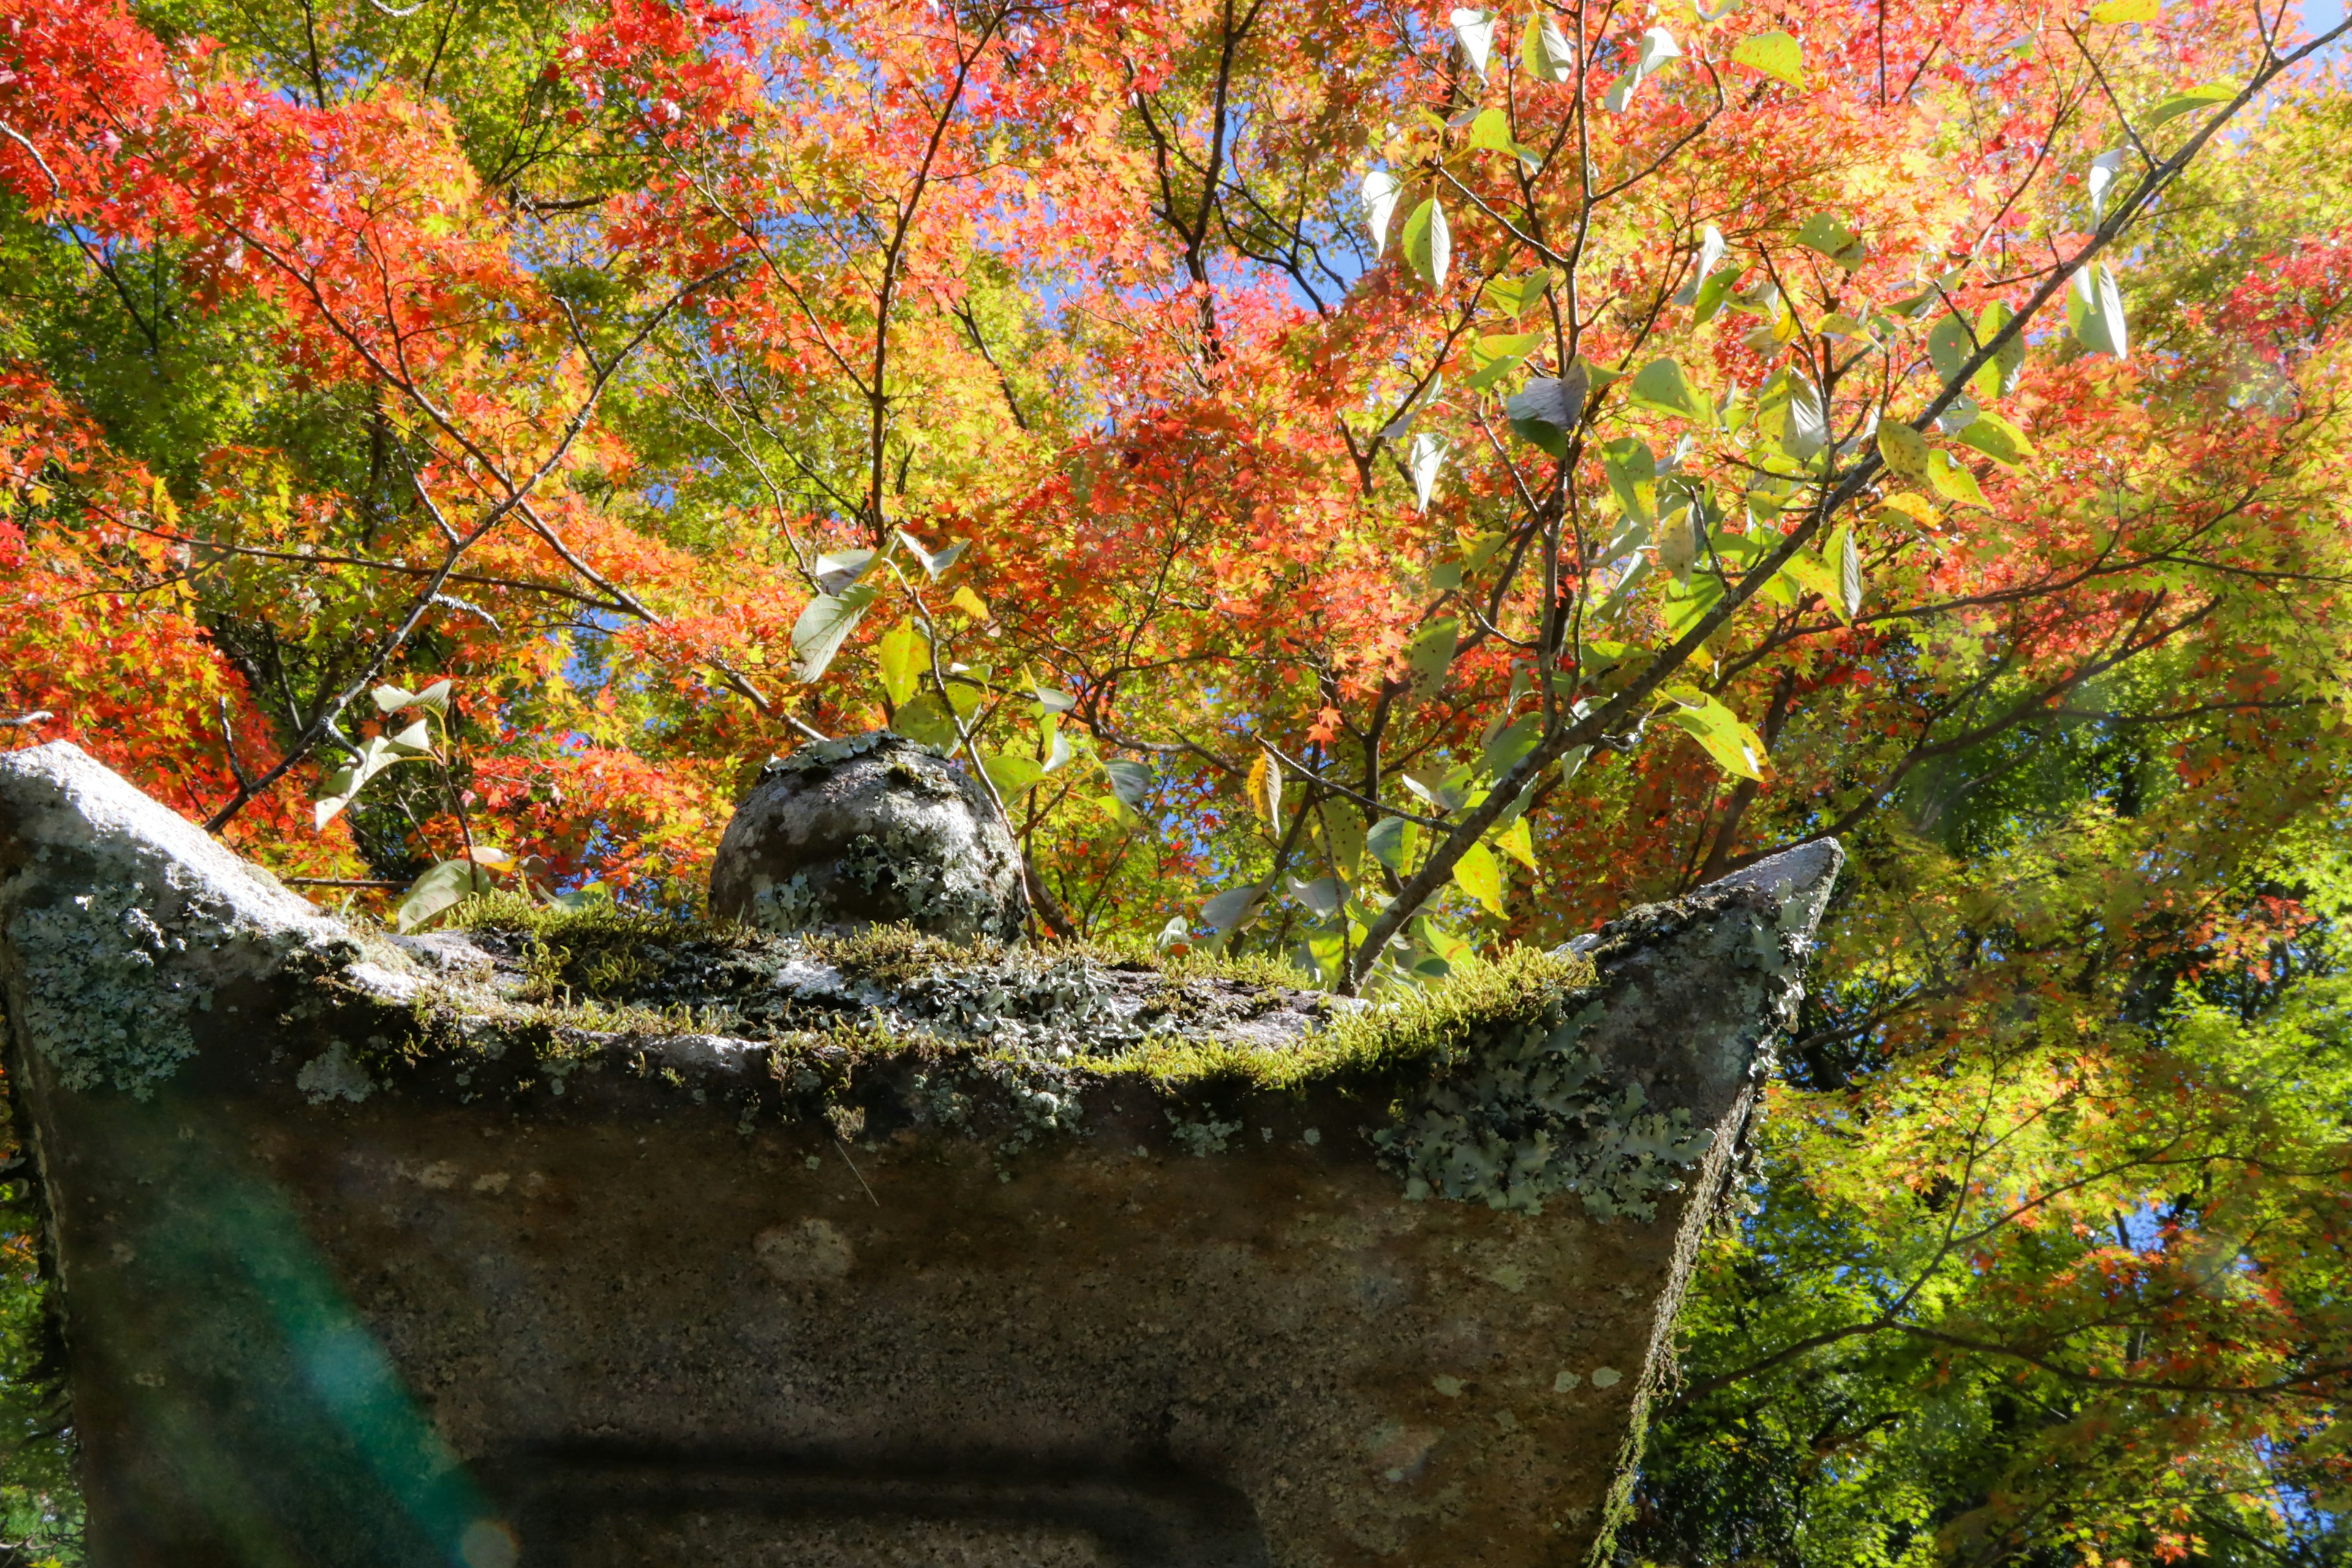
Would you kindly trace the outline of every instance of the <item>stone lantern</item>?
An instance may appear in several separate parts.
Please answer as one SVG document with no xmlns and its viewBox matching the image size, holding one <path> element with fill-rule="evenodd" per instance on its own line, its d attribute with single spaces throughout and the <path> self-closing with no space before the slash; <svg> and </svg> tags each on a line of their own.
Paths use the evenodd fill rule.
<svg viewBox="0 0 2352 1568">
<path fill-rule="evenodd" d="M 0 755 L 0 970 L 16 1111 L 38 1184 L 89 1501 L 90 1561 L 106 1568 L 748 1565 L 1196 1568 L 1575 1564 L 1601 1549 L 1665 1361 L 1674 1310 L 1800 983 L 1840 851 L 1818 843 L 1619 921 L 1567 953 L 1520 955 L 1415 1000 L 1374 1006 L 1057 946 L 1021 946 L 1018 858 L 953 768 L 901 742 L 877 740 L 787 760 L 730 831 L 704 927 L 608 911 L 401 940 L 330 918 L 65 742 Z"/>
</svg>

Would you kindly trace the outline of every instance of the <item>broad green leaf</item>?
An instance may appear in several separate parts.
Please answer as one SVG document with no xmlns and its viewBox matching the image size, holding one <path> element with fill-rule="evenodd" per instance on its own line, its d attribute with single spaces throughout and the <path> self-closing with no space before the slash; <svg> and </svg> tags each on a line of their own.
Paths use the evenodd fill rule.
<svg viewBox="0 0 2352 1568">
<path fill-rule="evenodd" d="M 2095 23 L 2105 25 L 2150 22 L 2158 19 L 2161 12 L 2160 0 L 2105 0 L 2101 4 L 2092 5 L 2088 18 Z"/>
<path fill-rule="evenodd" d="M 1521 62 L 1532 77 L 1544 81 L 1565 83 L 1575 74 L 1577 61 L 1575 50 L 1549 15 L 1539 10 L 1530 16 L 1524 31 L 1521 47 Z"/>
<path fill-rule="evenodd" d="M 1513 818 L 1505 829 L 1494 836 L 1492 843 L 1532 871 L 1539 870 L 1535 859 L 1529 826 L 1524 816 Z"/>
<path fill-rule="evenodd" d="M 1246 925 L 1254 915 L 1265 891 L 1259 886 L 1253 884 L 1226 891 L 1204 901 L 1202 911 L 1202 920 L 1221 936 Z"/>
<path fill-rule="evenodd" d="M 1720 768 L 1731 775 L 1761 782 L 1766 752 L 1755 732 L 1717 699 L 1686 686 L 1669 688 L 1665 694 L 1671 700 L 1665 716 L 1701 745 Z"/>
<path fill-rule="evenodd" d="M 1365 847 L 1366 834 L 1362 820 L 1355 806 L 1335 800 L 1326 800 L 1318 809 L 1315 820 L 1321 832 L 1327 854 L 1339 875 L 1351 881 L 1355 877 Z"/>
<path fill-rule="evenodd" d="M 887 632 L 877 643 L 877 658 L 884 689 L 894 709 L 909 702 L 919 689 L 921 674 L 929 668 L 929 643 L 910 617 Z"/>
<path fill-rule="evenodd" d="M 1880 513 L 1891 512 L 1925 529 L 1932 530 L 1938 526 L 1940 518 L 1933 505 L 1921 496 L 1907 492 L 1897 492 L 1885 497 L 1879 509 Z"/>
<path fill-rule="evenodd" d="M 1435 960 L 1423 960 L 1423 963 L 1436 963 L 1435 973 L 1441 975 L 1473 960 L 1476 954 L 1473 943 L 1460 935 L 1439 926 L 1434 921 L 1424 918 L 1415 922 L 1423 946 L 1435 955 Z"/>
<path fill-rule="evenodd" d="M 371 694 L 379 712 L 388 714 L 413 706 L 436 712 L 446 712 L 451 689 L 451 681 L 445 678 L 415 693 L 408 692 L 395 685 L 388 684 L 376 687 Z"/>
<path fill-rule="evenodd" d="M 1732 51 L 1733 61 L 1801 90 L 1805 87 L 1802 47 L 1795 38 L 1784 32 L 1774 31 L 1755 35 L 1742 40 Z"/>
<path fill-rule="evenodd" d="M 1713 554 L 1736 570 L 1745 572 L 1757 566 L 1780 543 L 1777 537 L 1760 534 L 1749 534 L 1721 526 L 1708 531 L 1706 541 Z"/>
<path fill-rule="evenodd" d="M 1441 690 L 1454 658 L 1458 637 L 1458 622 L 1451 616 L 1433 621 L 1415 635 L 1407 645 L 1404 700 L 1409 706 L 1416 706 L 1433 699 Z"/>
<path fill-rule="evenodd" d="M 1888 469 L 1904 479 L 1917 482 L 1927 479 L 1930 449 L 1923 436 L 1907 426 L 1894 421 L 1880 424 L 1876 437 L 1879 452 Z"/>
<path fill-rule="evenodd" d="M 821 595 L 810 601 L 795 622 L 791 637 L 796 657 L 795 679 L 807 683 L 820 679 L 877 594 L 876 586 L 866 584 L 852 584 L 840 593 Z"/>
<path fill-rule="evenodd" d="M 1671 586 L 1659 605 L 1670 636 L 1677 641 L 1695 628 L 1725 596 L 1722 581 L 1711 573 L 1698 573 Z"/>
<path fill-rule="evenodd" d="M 896 732 L 946 753 L 952 753 L 961 742 L 949 708 L 937 692 L 924 692 L 895 710 L 890 727 Z"/>
<path fill-rule="evenodd" d="M 1686 574 L 1697 558 L 1700 540 L 1691 510 L 1685 507 L 1662 516 L 1655 530 L 1659 565 L 1678 578 Z"/>
<path fill-rule="evenodd" d="M 489 872 L 462 858 L 439 862 L 413 882 L 396 910 L 397 928 L 404 932 L 415 930 L 473 894 L 489 892 L 493 885 Z"/>
<path fill-rule="evenodd" d="M 1154 785 L 1154 772 L 1150 763 L 1126 760 L 1111 760 L 1104 763 L 1113 792 L 1121 802 L 1139 814 L 1144 811 Z"/>
<path fill-rule="evenodd" d="M 1541 740 L 1543 722 L 1538 715 L 1528 715 L 1517 719 L 1496 733 L 1482 749 L 1482 757 L 1488 775 L 1498 782 L 1517 762 L 1538 745 Z"/>
<path fill-rule="evenodd" d="M 1399 776 L 1409 791 L 1435 811 L 1447 812 L 1457 810 L 1466 804 L 1470 795 L 1471 771 L 1467 766 L 1446 767 L 1436 763 L 1403 771 Z"/>
<path fill-rule="evenodd" d="M 1043 726 L 1047 743 L 1047 754 L 1041 765 L 1044 772 L 1049 774 L 1068 763 L 1072 760 L 1073 752 L 1068 735 L 1059 729 L 1056 715 L 1050 712 L 1044 717 Z"/>
<path fill-rule="evenodd" d="M 1655 521 L 1657 507 L 1655 456 L 1646 442 L 1633 436 L 1609 441 L 1602 449 L 1604 470 L 1615 498 L 1628 517 L 1645 524 Z M 1616 560 L 1623 550 L 1612 547 L 1606 559 Z M 1639 548 L 1639 541 L 1627 541 L 1622 549 Z"/>
<path fill-rule="evenodd" d="M 1493 38 L 1498 20 L 1493 12 L 1484 9 L 1457 8 L 1452 11 L 1449 20 L 1473 68 L 1483 78 L 1487 75 Z"/>
<path fill-rule="evenodd" d="M 1727 244 L 1717 227 L 1711 224 L 1703 226 L 1694 260 L 1696 279 L 1702 282 L 1715 271 L 1727 255 Z"/>
<path fill-rule="evenodd" d="M 1348 951 L 1341 932 L 1334 929 L 1329 931 L 1309 931 L 1291 956 L 1294 964 L 1328 984 L 1337 981 L 1339 966 Z"/>
<path fill-rule="evenodd" d="M 1663 26 L 1653 26 L 1643 32 L 1641 47 L 1634 61 L 1619 78 L 1605 96 L 1605 107 L 1612 113 L 1622 112 L 1632 95 L 1647 78 L 1654 73 L 1667 61 L 1680 57 L 1680 51 L 1670 33 Z"/>
<path fill-rule="evenodd" d="M 970 541 L 959 541 L 934 552 L 928 549 L 905 530 L 898 530 L 895 535 L 923 567 L 929 579 L 935 582 L 944 575 L 969 548 Z"/>
<path fill-rule="evenodd" d="M 1030 682 L 1032 691 L 1042 710 L 1049 716 L 1066 713 L 1074 710 L 1078 701 L 1074 694 L 1053 688 L 1045 687 L 1032 677 Z"/>
<path fill-rule="evenodd" d="M 2012 391 L 2021 378 L 2026 356 L 2026 344 L 2021 331 L 2004 342 L 1987 363 L 1979 368 L 1972 379 L 1971 389 L 1981 402 L 1990 402 Z M 1981 311 L 1975 330 L 1979 344 L 1992 342 L 2015 314 L 2001 301 L 1990 301 Z"/>
<path fill-rule="evenodd" d="M 814 563 L 814 573 L 821 594 L 836 596 L 864 578 L 882 558 L 880 552 L 871 549 L 857 548 L 820 554 Z"/>
<path fill-rule="evenodd" d="M 1782 576 L 1802 588 L 1815 593 L 1834 610 L 1841 596 L 1842 587 L 1838 574 L 1822 556 L 1807 551 L 1800 551 L 1783 566 Z"/>
<path fill-rule="evenodd" d="M 2239 89 L 2230 84 L 2215 82 L 2204 84 L 2170 96 L 2158 103 L 2147 112 L 2147 126 L 2151 129 L 2180 116 L 2236 98 Z"/>
<path fill-rule="evenodd" d="M 1291 895 L 1299 900 L 1317 919 L 1328 919 L 1339 911 L 1344 898 L 1344 891 L 1335 879 L 1328 876 L 1307 880 L 1293 877 L 1286 879 Z"/>
<path fill-rule="evenodd" d="M 1484 300 L 1508 319 L 1516 320 L 1538 304 L 1551 286 L 1554 279 L 1549 270 L 1538 270 L 1516 279 L 1497 279 L 1487 282 L 1483 292 Z"/>
<path fill-rule="evenodd" d="M 1433 197 L 1423 201 L 1407 219 L 1401 240 L 1401 249 L 1408 264 L 1432 289 L 1443 287 L 1450 264 L 1450 234 L 1441 205 Z"/>
<path fill-rule="evenodd" d="M 1980 412 L 1975 420 L 1958 433 L 1958 439 L 2006 467 L 2013 468 L 2035 455 L 2035 450 L 2026 435 L 2017 426 L 1999 415 L 1987 411 Z"/>
<path fill-rule="evenodd" d="M 1782 450 L 1801 464 L 1811 461 L 1828 444 L 1828 416 L 1820 393 L 1806 377 L 1786 371 L 1779 405 L 1784 416 L 1780 442 Z"/>
<path fill-rule="evenodd" d="M 1973 472 L 1941 449 L 1931 453 L 1928 480 L 1937 492 L 1952 501 L 1983 507 L 1988 504 Z"/>
<path fill-rule="evenodd" d="M 1565 456 L 1568 434 L 1580 423 L 1587 400 L 1588 379 L 1580 362 L 1561 377 L 1536 377 L 1507 402 L 1506 412 L 1515 432 L 1556 457 Z"/>
<path fill-rule="evenodd" d="M 1464 850 L 1453 868 L 1452 879 L 1474 899 L 1498 918 L 1507 918 L 1507 910 L 1504 903 L 1503 873 L 1492 852 L 1482 843 L 1475 843 Z"/>
<path fill-rule="evenodd" d="M 1831 598 L 1832 607 L 1850 623 L 1858 613 L 1865 589 L 1857 538 L 1850 527 L 1839 526 L 1823 543 L 1822 557 L 1835 589 Z"/>
<path fill-rule="evenodd" d="M 1498 108 L 1488 108 L 1479 112 L 1472 121 L 1469 146 L 1473 151 L 1497 151 L 1516 155 L 1531 174 L 1539 168 L 1543 160 L 1540 153 L 1517 142 L 1511 133 L 1507 114 Z"/>
<path fill-rule="evenodd" d="M 1401 817 L 1387 816 L 1372 826 L 1365 837 L 1365 846 L 1379 862 L 1392 870 L 1402 873 L 1411 862 L 1417 834 L 1416 826 Z"/>
<path fill-rule="evenodd" d="M 1474 342 L 1469 352 L 1471 373 L 1466 383 L 1473 391 L 1485 391 L 1524 363 L 1548 341 L 1548 335 L 1540 331 L 1484 337 Z"/>
<path fill-rule="evenodd" d="M 2120 290 L 2112 271 L 2104 261 L 2077 270 L 2067 289 L 2066 316 L 2071 332 L 2092 352 L 2109 353 L 2120 361 L 2128 360 L 2128 333 Z"/>
<path fill-rule="evenodd" d="M 945 670 L 948 678 L 947 695 L 956 715 L 970 722 L 986 693 L 986 684 L 992 676 L 992 668 L 985 665 L 967 666 L 961 663 L 950 663 Z"/>
<path fill-rule="evenodd" d="M 1663 412 L 1676 415 L 1710 426 L 1713 423 L 1713 406 L 1689 384 L 1681 366 L 1671 358 L 1663 358 L 1651 362 L 1632 378 L 1627 390 L 1634 403 Z"/>
<path fill-rule="evenodd" d="M 391 765 L 429 755 L 429 737 L 421 720 L 396 737 L 373 736 L 361 742 L 358 756 L 349 764 L 331 773 L 324 779 L 314 805 L 314 829 L 321 829 L 351 804 L 370 780 Z"/>
<path fill-rule="evenodd" d="M 982 767 L 1002 800 L 1009 806 L 1042 780 L 1046 770 L 1034 758 L 1010 753 L 991 753 L 983 752 L 981 755 Z"/>
<path fill-rule="evenodd" d="M 2092 224 L 2095 228 L 2103 222 L 2105 203 L 2107 195 L 2120 177 L 2129 149 L 2118 146 L 2095 157 L 2085 176 L 2085 186 L 2092 206 Z"/>
<path fill-rule="evenodd" d="M 1801 328 L 1792 312 L 1780 307 L 1763 324 L 1742 335 L 1742 342 L 1750 351 L 1769 360 L 1774 357 L 1779 350 L 1801 335 Z"/>
<path fill-rule="evenodd" d="M 1799 243 L 1825 256 L 1835 257 L 1853 248 L 1858 241 L 1859 235 L 1839 216 L 1829 213 L 1816 213 L 1801 226 L 1796 237 Z"/>
<path fill-rule="evenodd" d="M 1384 253 L 1387 233 L 1402 194 L 1402 187 L 1393 175 L 1383 170 L 1373 170 L 1366 174 L 1361 186 L 1362 197 L 1366 206 L 1369 227 L 1375 245 L 1375 257 Z"/>
<path fill-rule="evenodd" d="M 1425 513 L 1434 483 L 1446 452 L 1446 443 L 1426 431 L 1414 434 L 1409 451 L 1407 466 L 1414 485 L 1417 510 Z"/>
<path fill-rule="evenodd" d="M 1262 751 L 1253 764 L 1247 778 L 1247 791 L 1253 811 L 1271 826 L 1278 826 L 1282 821 L 1283 774 L 1280 763 L 1268 751 Z"/>
<path fill-rule="evenodd" d="M 1724 304 L 1738 286 L 1740 270 L 1733 268 L 1724 268 L 1710 273 L 1696 289 L 1694 303 L 1694 323 L 1703 325 L 1720 313 Z"/>
<path fill-rule="evenodd" d="M 611 889 L 600 880 L 591 882 L 567 892 L 556 895 L 548 900 L 553 907 L 572 912 L 579 912 L 598 905 L 611 902 Z"/>
<path fill-rule="evenodd" d="M 1977 348 L 1968 323 L 1956 314 L 1948 312 L 1934 326 L 1928 339 L 1928 354 L 1936 374 L 1945 384 L 1951 385 Z"/>
</svg>

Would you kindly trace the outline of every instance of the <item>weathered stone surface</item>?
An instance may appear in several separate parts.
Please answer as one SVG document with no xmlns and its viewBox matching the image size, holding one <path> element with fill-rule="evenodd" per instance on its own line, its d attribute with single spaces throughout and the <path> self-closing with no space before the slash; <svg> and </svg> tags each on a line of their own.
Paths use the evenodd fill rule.
<svg viewBox="0 0 2352 1568">
<path fill-rule="evenodd" d="M 899 736 L 879 732 L 803 747 L 770 765 L 737 808 L 713 861 L 709 902 L 714 914 L 781 933 L 898 922 L 953 941 L 1020 937 L 1028 908 L 1018 850 L 979 783 L 928 748 Z"/>
<path fill-rule="evenodd" d="M 608 921 L 393 942 L 340 926 L 271 885 L 68 745 L 0 756 L 0 973 L 18 1109 L 43 1185 L 99 1564 L 543 1564 L 1141 1565 L 1572 1564 L 1593 1551 L 1639 1432 L 1685 1271 L 1798 982 L 1837 851 L 1803 852 L 1612 926 L 1574 963 L 1529 958 L 1416 1008 L 1339 1010 L 1326 998 L 1018 948 L 952 953 L 908 937 L 791 938 Z"/>
</svg>

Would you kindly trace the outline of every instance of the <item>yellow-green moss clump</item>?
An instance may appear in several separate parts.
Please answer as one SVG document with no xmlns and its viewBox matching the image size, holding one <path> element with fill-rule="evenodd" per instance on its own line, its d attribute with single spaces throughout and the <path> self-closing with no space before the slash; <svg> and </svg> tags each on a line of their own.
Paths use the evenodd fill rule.
<svg viewBox="0 0 2352 1568">
<path fill-rule="evenodd" d="M 914 1058 L 924 1094 L 971 1089 L 1013 1097 L 1029 1135 L 1076 1131 L 1086 1081 L 1142 1079 L 1170 1099 L 1177 1142 L 1198 1154 L 1223 1152 L 1236 1096 L 1337 1089 L 1384 1121 L 1373 1140 L 1412 1198 L 1440 1197 L 1532 1213 L 1554 1197 L 1575 1195 L 1593 1218 L 1648 1218 L 1705 1154 L 1710 1137 L 1682 1110 L 1650 1107 L 1640 1086 L 1593 1057 L 1584 1039 L 1604 1010 L 1592 960 L 1514 948 L 1492 962 L 1470 961 L 1428 989 L 1376 1005 L 1300 991 L 1279 966 L 1207 962 L 1160 963 L 1138 951 L 1079 945 L 954 944 L 900 927 L 792 937 L 603 909 L 566 913 L 486 899 L 463 912 L 477 939 L 525 977 L 505 1018 L 465 1023 L 438 1005 L 420 1010 L 425 1055 L 518 1052 L 559 1072 L 582 1037 L 707 1032 L 768 1045 L 772 1078 L 789 1092 L 851 1093 L 864 1063 L 892 1073 Z M 1755 944 L 1738 919 L 1738 952 Z"/>
<path fill-rule="evenodd" d="M 579 1028 L 614 1028 L 599 1010 L 641 1023 L 648 1014 L 682 1022 L 658 1034 L 702 1030 L 760 1042 L 800 1042 L 848 1030 L 869 1041 L 906 1036 L 910 1041 L 1060 1062 L 1084 1058 L 1102 1065 L 1153 1039 L 1210 1039 L 1273 1010 L 1288 1015 L 1282 1035 L 1295 1036 L 1331 1007 L 1331 999 L 1296 989 L 1297 976 L 1276 963 L 1196 960 L 1165 964 L 1139 948 L 1087 943 L 953 943 L 904 926 L 878 926 L 850 933 L 771 934 L 742 924 L 684 921 L 604 906 L 578 911 L 548 910 L 512 897 L 487 897 L 461 908 L 457 922 L 507 970 L 509 1002 L 579 1012 Z"/>
<path fill-rule="evenodd" d="M 1518 948 L 1492 962 L 1471 960 L 1429 988 L 1376 1005 L 1301 991 L 1296 973 L 1274 960 L 1191 956 L 1164 960 L 1136 945 L 952 943 L 903 926 L 878 926 L 853 933 L 777 937 L 740 924 L 685 921 L 604 906 L 572 912 L 497 894 L 464 905 L 456 921 L 523 975 L 517 1000 L 546 1010 L 533 1021 L 601 1031 L 732 1033 L 742 1038 L 852 1046 L 863 1056 L 909 1046 L 979 1047 L 978 1055 L 1040 1058 L 1169 1084 L 1284 1089 L 1320 1079 L 1365 1076 L 1437 1058 L 1462 1044 L 1557 1013 L 1566 998 L 1595 984 L 1591 961 Z M 1276 1008 L 1295 1016 L 1296 1026 L 1269 1041 L 1266 1031 L 1235 1027 Z"/>
<path fill-rule="evenodd" d="M 1318 1079 L 1362 1077 L 1442 1059 L 1465 1044 L 1549 1015 L 1570 996 L 1592 987 L 1597 978 L 1590 960 L 1515 946 L 1496 961 L 1466 960 L 1438 984 L 1394 1001 L 1339 1010 L 1293 1046 L 1276 1047 L 1214 1037 L 1159 1037 L 1101 1065 L 1108 1070 L 1143 1073 L 1170 1084 L 1224 1083 L 1280 1090 Z"/>
</svg>

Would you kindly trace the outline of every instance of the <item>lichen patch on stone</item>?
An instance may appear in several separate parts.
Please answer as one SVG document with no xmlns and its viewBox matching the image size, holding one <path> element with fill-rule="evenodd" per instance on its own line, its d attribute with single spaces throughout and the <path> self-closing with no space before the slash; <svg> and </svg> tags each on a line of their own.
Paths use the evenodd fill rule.
<svg viewBox="0 0 2352 1568">
<path fill-rule="evenodd" d="M 377 1088 L 363 1068 L 352 1058 L 347 1043 L 338 1039 L 320 1056 L 306 1063 L 297 1073 L 296 1085 L 312 1104 L 322 1104 L 337 1099 L 354 1103 L 365 1100 Z"/>
<path fill-rule="evenodd" d="M 173 960 L 186 950 L 186 937 L 163 930 L 142 906 L 143 888 L 135 886 L 67 896 L 54 904 L 18 911 L 11 931 L 20 957 L 26 1032 L 30 1042 L 56 1067 L 60 1083 L 78 1091 L 108 1086 L 146 1098 L 196 1050 L 187 1016 L 210 996 L 174 973 Z"/>
</svg>

